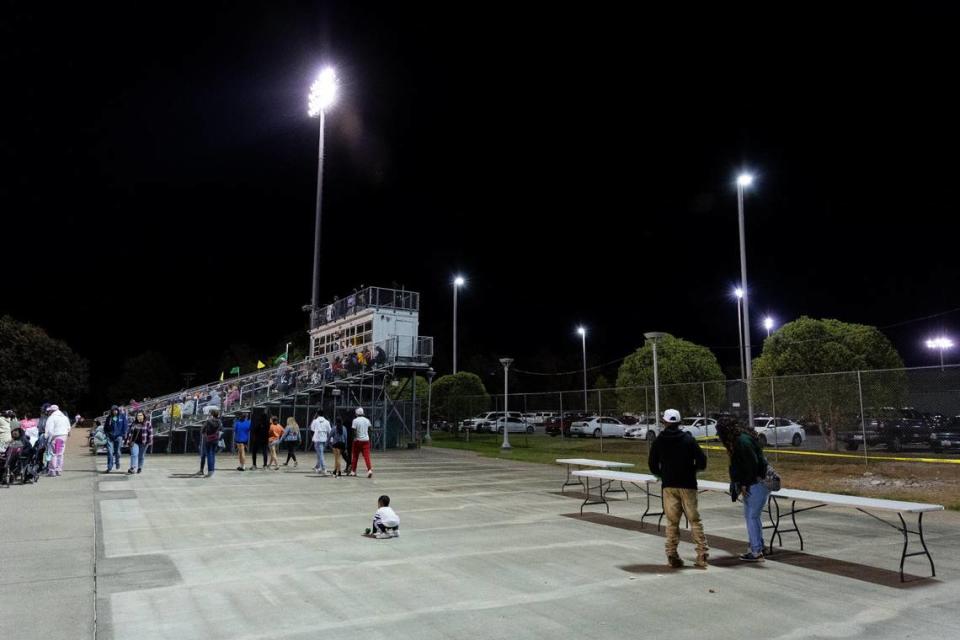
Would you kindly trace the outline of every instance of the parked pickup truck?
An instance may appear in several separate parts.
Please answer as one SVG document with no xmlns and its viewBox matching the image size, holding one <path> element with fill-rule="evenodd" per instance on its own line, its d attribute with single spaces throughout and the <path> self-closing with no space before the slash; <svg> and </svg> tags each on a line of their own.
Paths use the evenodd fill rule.
<svg viewBox="0 0 960 640">
<path fill-rule="evenodd" d="M 874 445 L 885 445 L 888 451 L 899 452 L 906 446 L 916 445 L 931 446 L 931 437 L 935 431 L 935 425 L 917 410 L 910 408 L 897 408 L 886 407 L 867 417 L 864 430 L 863 426 L 838 433 L 839 441 L 844 443 L 846 450 L 851 451 L 858 449 L 865 441 L 867 446 Z M 857 423 L 861 422 L 858 416 Z"/>
<path fill-rule="evenodd" d="M 951 449 L 960 449 L 960 416 L 955 416 L 947 420 L 945 424 L 935 427 L 934 433 L 931 436 L 930 444 L 934 452 L 939 453 L 944 450 Z"/>
</svg>

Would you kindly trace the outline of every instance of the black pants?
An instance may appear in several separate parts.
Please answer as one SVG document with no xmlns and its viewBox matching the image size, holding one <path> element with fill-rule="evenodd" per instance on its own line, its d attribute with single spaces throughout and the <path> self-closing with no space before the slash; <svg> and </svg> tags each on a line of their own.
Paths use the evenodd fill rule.
<svg viewBox="0 0 960 640">
<path fill-rule="evenodd" d="M 258 440 L 251 443 L 251 449 L 250 449 L 252 456 L 253 466 L 257 467 L 257 454 L 259 451 L 262 455 L 263 468 L 267 467 L 268 455 L 268 448 L 266 440 Z"/>
<path fill-rule="evenodd" d="M 294 462 L 298 461 L 295 453 L 298 442 L 294 441 L 289 441 L 284 443 L 287 450 L 287 456 L 286 463 L 290 463 L 291 457 Z"/>
</svg>

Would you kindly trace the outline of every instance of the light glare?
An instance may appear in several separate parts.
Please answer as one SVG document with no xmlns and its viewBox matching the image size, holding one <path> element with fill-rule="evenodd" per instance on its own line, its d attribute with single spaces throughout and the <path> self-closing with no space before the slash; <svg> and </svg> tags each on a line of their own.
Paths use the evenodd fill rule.
<svg viewBox="0 0 960 640">
<path fill-rule="evenodd" d="M 742 173 L 737 178 L 737 182 L 738 186 L 743 187 L 747 187 L 751 185 L 753 181 L 753 175 L 746 173 Z"/>
<path fill-rule="evenodd" d="M 577 328 L 577 333 L 582 336 L 585 336 L 586 331 L 584 327 L 582 326 L 581 326 Z"/>
<path fill-rule="evenodd" d="M 768 330 L 770 330 L 774 325 L 774 320 L 770 317 L 766 317 L 764 320 L 764 328 Z"/>
<path fill-rule="evenodd" d="M 734 289 L 734 294 L 736 298 L 741 299 L 743 298 L 743 289 L 739 287 L 738 287 Z"/>
<path fill-rule="evenodd" d="M 321 71 L 317 78 L 311 87 L 308 100 L 308 115 L 311 117 L 316 117 L 334 102 L 337 92 L 337 81 L 335 72 L 330 66 Z"/>
<path fill-rule="evenodd" d="M 464 285 L 465 283 L 465 279 L 460 276 L 456 276 L 454 280 L 454 284 L 456 287 L 460 287 Z"/>
<path fill-rule="evenodd" d="M 926 343 L 927 348 L 943 350 L 953 348 L 954 344 L 950 338 L 944 337 L 938 337 L 936 338 L 927 340 Z"/>
</svg>

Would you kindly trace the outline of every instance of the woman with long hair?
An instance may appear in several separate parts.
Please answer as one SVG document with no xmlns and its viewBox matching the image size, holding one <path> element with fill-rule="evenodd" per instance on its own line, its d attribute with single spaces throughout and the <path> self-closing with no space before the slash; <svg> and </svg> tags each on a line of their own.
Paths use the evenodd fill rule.
<svg viewBox="0 0 960 640">
<path fill-rule="evenodd" d="M 300 441 L 300 428 L 295 418 L 291 415 L 287 420 L 286 427 L 283 431 L 280 440 L 284 445 L 287 451 L 287 458 L 283 465 L 287 467 L 292 458 L 295 469 L 298 464 L 295 451 Z"/>
<path fill-rule="evenodd" d="M 742 426 L 735 418 L 727 417 L 720 420 L 717 425 L 717 434 L 728 454 L 731 499 L 735 500 L 741 496 L 744 504 L 744 514 L 749 541 L 749 551 L 739 556 L 740 560 L 748 562 L 763 562 L 764 541 L 761 517 L 762 511 L 767 502 L 770 492 L 762 481 L 767 471 L 767 464 L 758 437 L 753 429 Z"/>
<path fill-rule="evenodd" d="M 279 423 L 278 416 L 271 416 L 268 431 L 269 459 L 268 466 L 272 466 L 274 470 L 279 470 L 278 455 L 278 450 L 284 430 Z"/>
<path fill-rule="evenodd" d="M 141 410 L 136 413 L 134 421 L 130 424 L 125 443 L 129 448 L 130 454 L 130 465 L 127 474 L 141 473 L 143 468 L 146 451 L 153 443 L 153 430 L 151 421 L 146 418 L 145 412 Z"/>
</svg>

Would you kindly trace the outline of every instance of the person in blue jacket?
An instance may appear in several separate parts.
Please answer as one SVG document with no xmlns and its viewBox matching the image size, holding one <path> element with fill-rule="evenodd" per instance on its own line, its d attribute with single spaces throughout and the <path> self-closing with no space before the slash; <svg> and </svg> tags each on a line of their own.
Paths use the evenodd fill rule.
<svg viewBox="0 0 960 640">
<path fill-rule="evenodd" d="M 120 469 L 121 446 L 123 441 L 127 434 L 128 428 L 127 417 L 125 413 L 122 413 L 117 405 L 113 405 L 109 415 L 104 426 L 104 433 L 107 438 L 107 466 L 106 473 L 110 472 L 115 468 Z"/>
<path fill-rule="evenodd" d="M 246 450 L 250 441 L 251 421 L 248 413 L 244 413 L 241 417 L 234 422 L 234 443 L 237 451 L 239 464 L 237 471 L 244 471 L 246 460 Z"/>
</svg>

